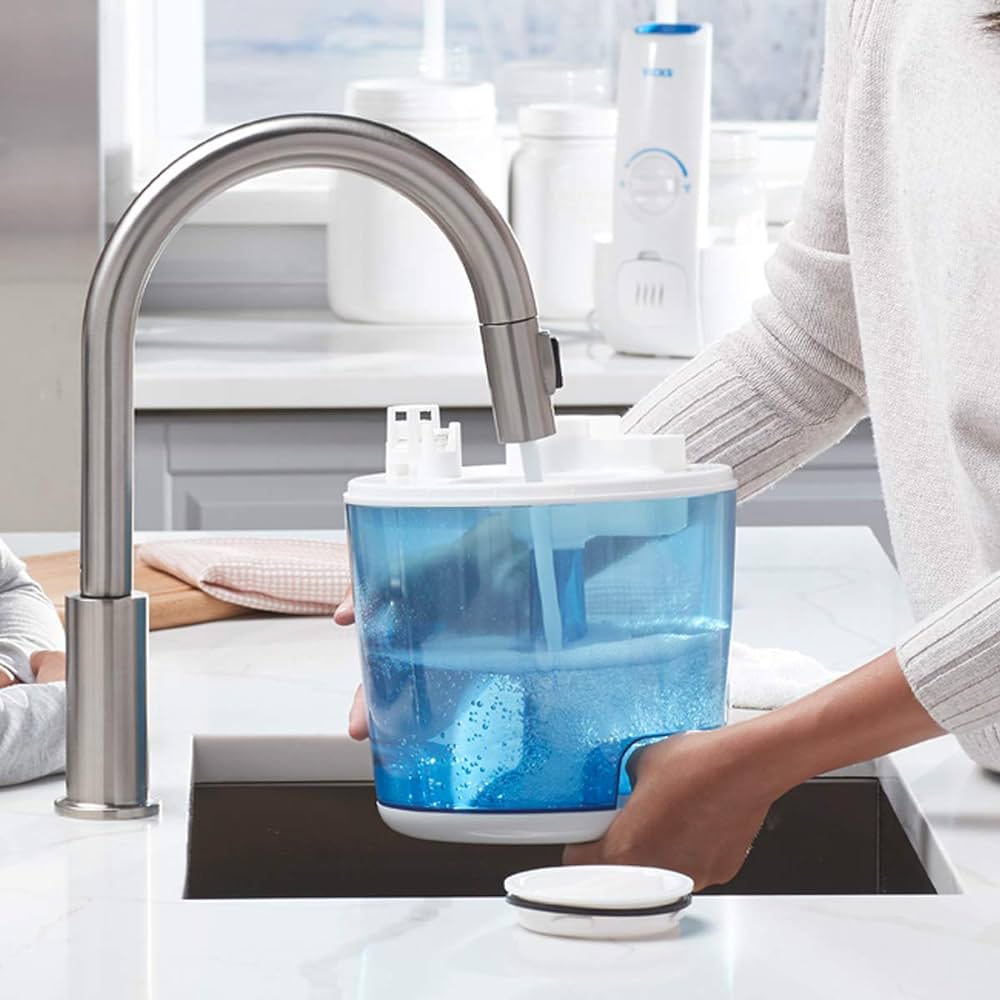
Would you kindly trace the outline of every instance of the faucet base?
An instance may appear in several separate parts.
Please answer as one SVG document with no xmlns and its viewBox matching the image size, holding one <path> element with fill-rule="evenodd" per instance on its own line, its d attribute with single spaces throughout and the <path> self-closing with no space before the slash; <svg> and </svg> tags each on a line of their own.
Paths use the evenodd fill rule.
<svg viewBox="0 0 1000 1000">
<path fill-rule="evenodd" d="M 147 714 L 146 703 L 148 599 L 145 594 L 135 592 L 121 597 L 92 597 L 76 594 L 66 596 L 67 656 L 67 712 L 66 795 L 56 807 L 60 815 L 96 819 L 137 819 L 155 814 L 157 808 L 150 798 L 147 769 Z"/>
<path fill-rule="evenodd" d="M 118 806 L 76 802 L 66 797 L 55 800 L 56 814 L 70 818 L 108 821 L 119 820 L 130 820 L 155 817 L 159 814 L 160 804 L 153 800 L 144 804 L 128 806 Z"/>
</svg>

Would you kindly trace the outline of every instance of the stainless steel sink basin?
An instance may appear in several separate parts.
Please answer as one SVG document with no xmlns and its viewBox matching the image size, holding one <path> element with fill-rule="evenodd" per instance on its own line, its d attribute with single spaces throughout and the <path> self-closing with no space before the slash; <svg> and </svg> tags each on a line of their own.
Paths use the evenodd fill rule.
<svg viewBox="0 0 1000 1000">
<path fill-rule="evenodd" d="M 559 847 L 449 845 L 414 841 L 390 831 L 378 818 L 365 754 L 345 746 L 349 761 L 330 776 L 322 763 L 304 769 L 303 780 L 289 781 L 279 753 L 266 760 L 264 780 L 246 780 L 247 768 L 238 763 L 238 747 L 228 748 L 228 764 L 198 769 L 198 749 L 191 810 L 187 898 L 375 897 L 501 896 L 503 877 L 517 870 L 560 863 Z M 933 893 L 937 891 L 877 775 L 868 772 L 818 778 L 794 789 L 774 805 L 741 873 L 727 885 L 708 890 L 713 894 L 850 894 Z"/>
</svg>

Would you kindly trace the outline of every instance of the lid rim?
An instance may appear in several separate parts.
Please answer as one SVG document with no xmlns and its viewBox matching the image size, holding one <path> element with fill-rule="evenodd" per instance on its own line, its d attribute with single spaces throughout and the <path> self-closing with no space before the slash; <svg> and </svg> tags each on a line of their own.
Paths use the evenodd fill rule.
<svg viewBox="0 0 1000 1000">
<path fill-rule="evenodd" d="M 497 114 L 494 84 L 487 82 L 464 83 L 431 81 L 420 78 L 386 77 L 353 80 L 348 85 L 344 103 L 349 113 L 387 123 L 413 124 L 417 123 L 472 124 L 495 127 Z"/>
<path fill-rule="evenodd" d="M 537 102 L 522 107 L 518 114 L 518 127 L 523 139 L 570 140 L 577 139 L 585 141 L 613 140 L 616 136 L 618 115 L 617 107 L 612 104 L 592 102 Z"/>
<path fill-rule="evenodd" d="M 729 466 L 714 464 L 692 464 L 682 472 L 667 474 L 661 478 L 637 477 L 586 483 L 550 479 L 535 483 L 511 479 L 472 483 L 460 481 L 388 484 L 384 474 L 357 477 L 349 482 L 342 498 L 347 506 L 415 509 L 556 506 L 648 500 L 690 499 L 736 491 L 738 484 Z"/>
<path fill-rule="evenodd" d="M 646 866 L 625 866 L 613 864 L 597 864 L 578 866 L 541 868 L 515 873 L 504 879 L 503 886 L 509 904 L 528 910 L 594 917 L 645 917 L 675 913 L 690 904 L 695 885 L 690 876 L 673 870 Z"/>
<path fill-rule="evenodd" d="M 520 908 L 561 915 L 624 917 L 641 917 L 662 915 L 679 912 L 692 904 L 692 895 L 689 893 L 670 903 L 654 905 L 646 907 L 601 907 L 577 906 L 566 904 L 545 903 L 524 898 L 509 892 L 505 898 L 507 904 Z"/>
</svg>

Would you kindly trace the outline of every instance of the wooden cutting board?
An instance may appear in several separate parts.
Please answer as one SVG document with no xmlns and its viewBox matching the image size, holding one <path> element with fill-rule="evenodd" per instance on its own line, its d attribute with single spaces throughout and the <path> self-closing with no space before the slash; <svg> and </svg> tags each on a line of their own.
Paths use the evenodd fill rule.
<svg viewBox="0 0 1000 1000">
<path fill-rule="evenodd" d="M 211 596 L 181 580 L 136 560 L 135 571 L 135 589 L 149 594 L 150 629 L 154 630 L 171 628 L 246 615 L 256 613 L 251 609 L 228 603 Z M 32 557 L 25 560 L 30 575 L 38 582 L 57 608 L 60 618 L 64 619 L 65 595 L 79 592 L 79 551 L 68 551 Z"/>
</svg>

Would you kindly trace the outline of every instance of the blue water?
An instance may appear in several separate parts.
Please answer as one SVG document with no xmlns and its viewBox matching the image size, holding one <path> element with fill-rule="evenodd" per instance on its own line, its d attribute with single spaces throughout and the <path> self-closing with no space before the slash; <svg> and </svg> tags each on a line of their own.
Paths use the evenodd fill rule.
<svg viewBox="0 0 1000 1000">
<path fill-rule="evenodd" d="M 497 653 L 498 642 L 487 637 L 426 644 L 418 655 L 370 654 L 367 665 L 377 797 L 390 806 L 430 809 L 521 810 L 608 808 L 616 806 L 621 758 L 626 749 L 639 738 L 720 726 L 725 720 L 727 625 L 701 621 L 689 631 L 624 637 L 610 627 L 554 654 Z"/>
</svg>

